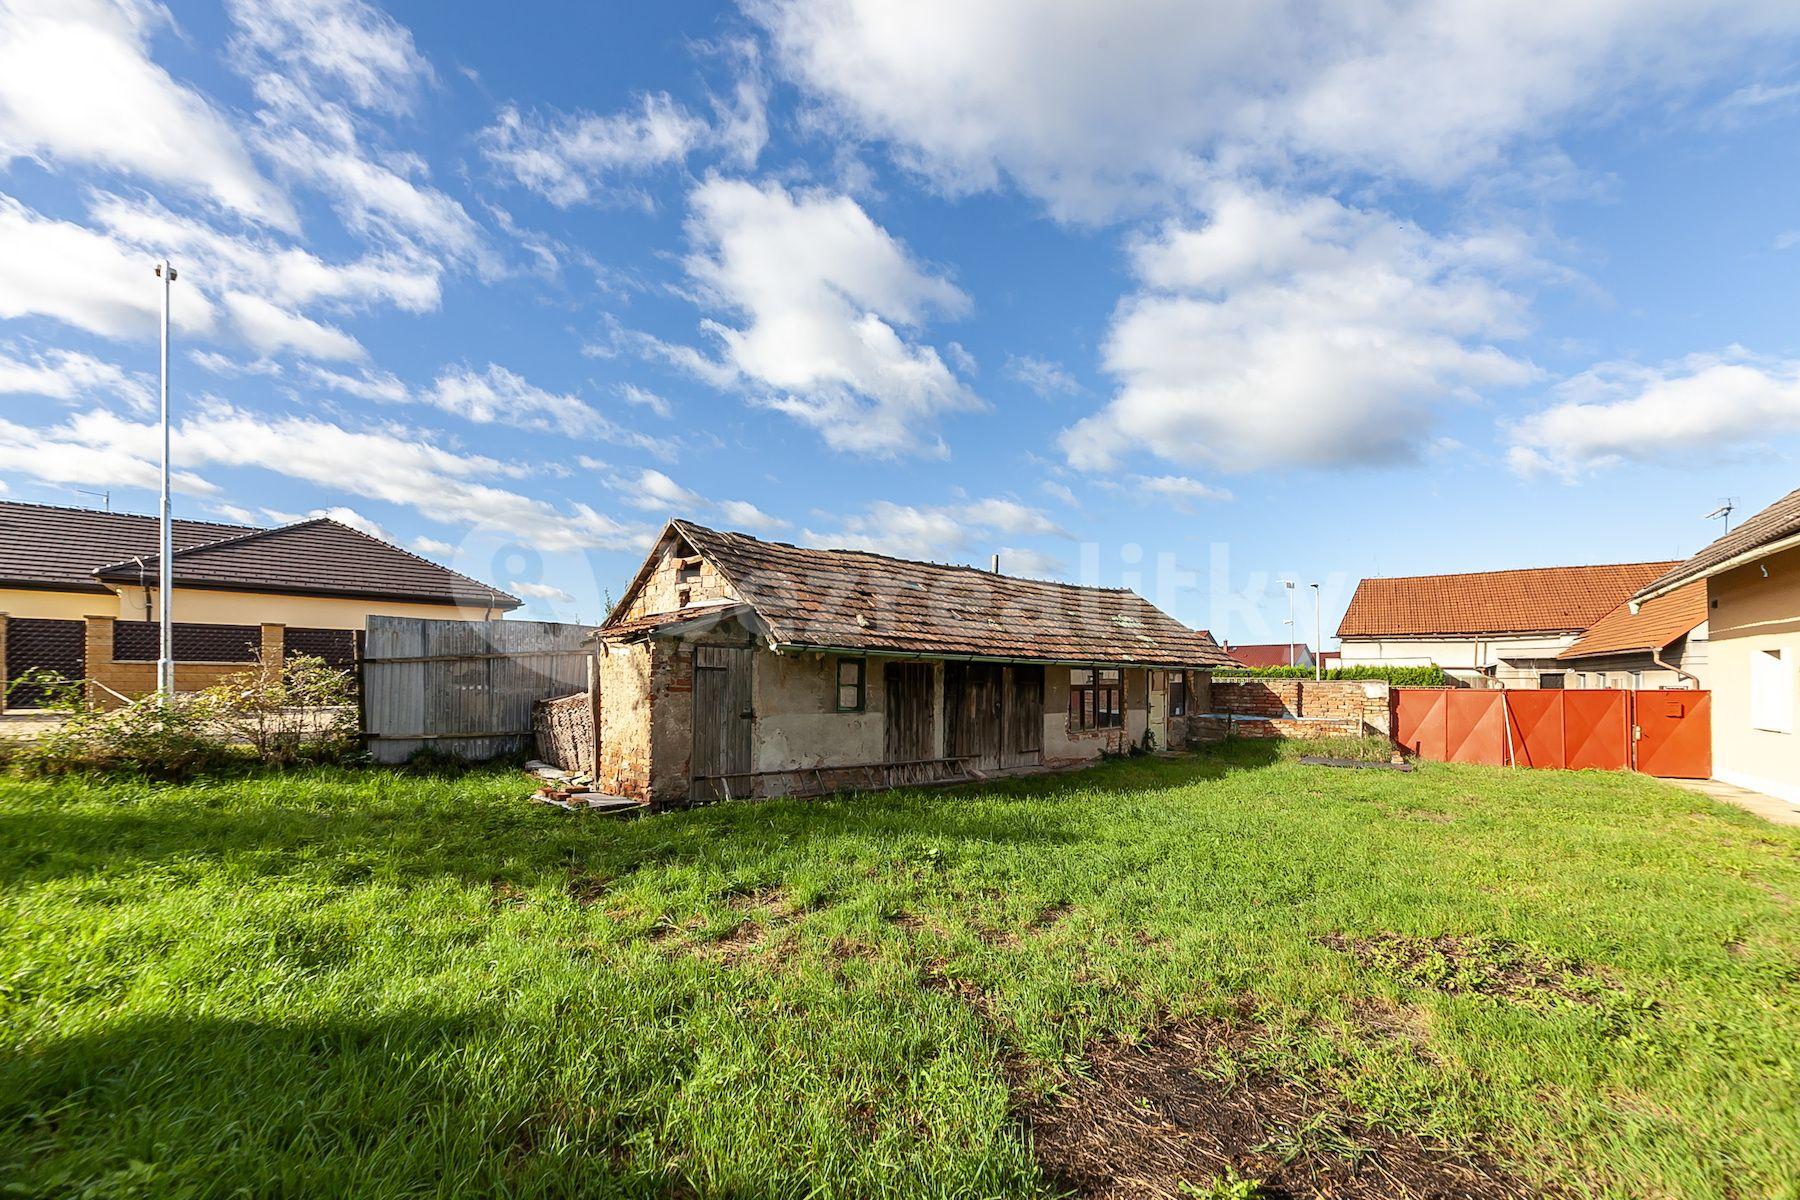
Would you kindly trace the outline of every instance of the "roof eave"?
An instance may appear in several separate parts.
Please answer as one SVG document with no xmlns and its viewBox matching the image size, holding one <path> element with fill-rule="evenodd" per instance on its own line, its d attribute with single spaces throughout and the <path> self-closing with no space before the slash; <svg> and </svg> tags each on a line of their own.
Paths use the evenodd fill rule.
<svg viewBox="0 0 1800 1200">
<path fill-rule="evenodd" d="M 1637 607 L 1675 591 L 1686 585 L 1706 580 L 1789 549 L 1800 547 L 1800 531 L 1751 548 L 1719 563 L 1690 573 L 1677 572 L 1633 595 L 1630 601 L 1634 611 Z"/>
</svg>

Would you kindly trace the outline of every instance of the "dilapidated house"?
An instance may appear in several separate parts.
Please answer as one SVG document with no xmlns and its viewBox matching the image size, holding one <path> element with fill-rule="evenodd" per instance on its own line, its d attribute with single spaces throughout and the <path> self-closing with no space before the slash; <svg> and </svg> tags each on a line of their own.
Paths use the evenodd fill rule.
<svg viewBox="0 0 1800 1200">
<path fill-rule="evenodd" d="M 598 783 L 604 791 L 662 803 L 813 792 L 1058 768 L 1138 745 L 1179 746 L 1187 739 L 1187 714 L 1207 711 L 1211 668 L 1230 662 L 1210 636 L 1191 630 L 1129 590 L 1073 586 L 855 551 L 803 548 L 676 521 L 668 525 L 621 600 L 595 635 Z"/>
</svg>

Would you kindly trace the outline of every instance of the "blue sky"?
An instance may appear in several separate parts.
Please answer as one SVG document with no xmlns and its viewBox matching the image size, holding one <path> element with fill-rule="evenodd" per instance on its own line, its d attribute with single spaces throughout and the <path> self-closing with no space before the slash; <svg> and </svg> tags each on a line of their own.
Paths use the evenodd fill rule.
<svg viewBox="0 0 1800 1200">
<path fill-rule="evenodd" d="M 529 597 L 529 615 L 593 621 L 670 514 L 792 541 L 861 547 L 1137 588 L 1184 619 L 1237 641 L 1286 640 L 1283 576 L 1323 583 L 1328 635 L 1359 576 L 1685 556 L 1720 531 L 1702 516 L 1730 495 L 1752 510 L 1791 489 L 1800 411 L 1799 9 L 1790 3 L 1581 2 L 1547 6 L 1452 0 L 1349 6 L 919 0 L 749 0 L 742 4 L 367 5 L 353 0 L 154 4 L 123 0 L 0 0 L 0 481 L 13 499 L 155 511 L 156 257 L 175 259 L 178 514 L 264 524 L 326 511 Z"/>
</svg>

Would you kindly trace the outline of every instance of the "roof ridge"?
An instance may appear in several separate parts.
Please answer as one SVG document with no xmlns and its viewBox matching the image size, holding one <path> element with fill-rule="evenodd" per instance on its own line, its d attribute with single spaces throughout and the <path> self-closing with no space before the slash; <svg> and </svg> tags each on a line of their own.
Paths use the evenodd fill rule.
<svg viewBox="0 0 1800 1200">
<path fill-rule="evenodd" d="M 96 509 L 73 505 L 58 505 L 32 501 L 0 500 L 0 509 L 11 508 L 21 508 L 74 513 L 94 516 L 127 518 L 154 522 L 160 520 L 157 514 L 115 511 L 110 509 Z M 227 522 L 214 521 L 201 518 L 172 516 L 171 520 L 192 525 L 205 525 L 218 528 L 245 531 L 259 530 L 264 527 L 249 526 Z"/>
<path fill-rule="evenodd" d="M 1412 575 L 1363 577 L 1358 584 L 1393 581 L 1397 582 L 1432 579 L 1451 579 L 1485 575 L 1521 574 L 1560 571 L 1578 571 L 1641 566 L 1656 566 L 1685 560 L 1659 560 L 1557 565 L 1533 567 L 1499 568 L 1456 572 L 1430 573 Z"/>
<path fill-rule="evenodd" d="M 681 518 L 672 518 L 670 524 L 693 529 L 716 536 L 741 538 L 758 544 L 802 552 L 853 555 L 889 562 L 947 570 L 965 571 L 992 578 L 1001 578 L 1020 583 L 1079 590 L 1137 594 L 1131 588 L 1091 585 L 1005 574 L 969 564 L 949 563 L 923 559 L 913 559 L 876 551 L 846 547 L 817 547 L 758 537 L 738 531 L 720 530 Z"/>
<path fill-rule="evenodd" d="M 286 525 L 265 528 L 259 527 L 246 529 L 231 535 L 174 551 L 170 557 L 173 561 L 198 551 L 206 551 L 230 544 L 235 544 L 317 523 L 326 518 L 310 518 L 306 520 Z M 153 562 L 161 558 L 160 552 L 105 565 L 95 568 L 96 573 L 120 569 L 128 562 Z"/>
</svg>

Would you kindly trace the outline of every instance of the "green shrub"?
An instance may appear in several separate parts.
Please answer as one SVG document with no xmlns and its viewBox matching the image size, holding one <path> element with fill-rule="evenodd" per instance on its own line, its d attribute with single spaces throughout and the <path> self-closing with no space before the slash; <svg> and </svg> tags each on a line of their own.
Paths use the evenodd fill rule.
<svg viewBox="0 0 1800 1200">
<path fill-rule="evenodd" d="M 1434 665 L 1397 667 L 1359 666 L 1331 668 L 1323 672 L 1324 678 L 1330 680 L 1381 680 L 1396 686 L 1421 687 L 1450 687 L 1454 682 L 1442 668 Z M 1315 672 L 1312 667 L 1277 666 L 1261 668 L 1216 668 L 1212 674 L 1218 679 L 1269 678 L 1313 679 Z"/>
<path fill-rule="evenodd" d="M 163 779 L 184 779 L 203 771 L 246 761 L 275 765 L 344 759 L 358 744 L 353 677 L 315 657 L 296 655 L 284 662 L 280 671 L 267 671 L 260 665 L 230 675 L 201 692 L 177 695 L 166 702 L 152 694 L 113 710 L 76 705 L 60 726 L 12 748 L 12 764 L 26 773 L 50 775 L 79 771 L 137 773 Z"/>
</svg>

